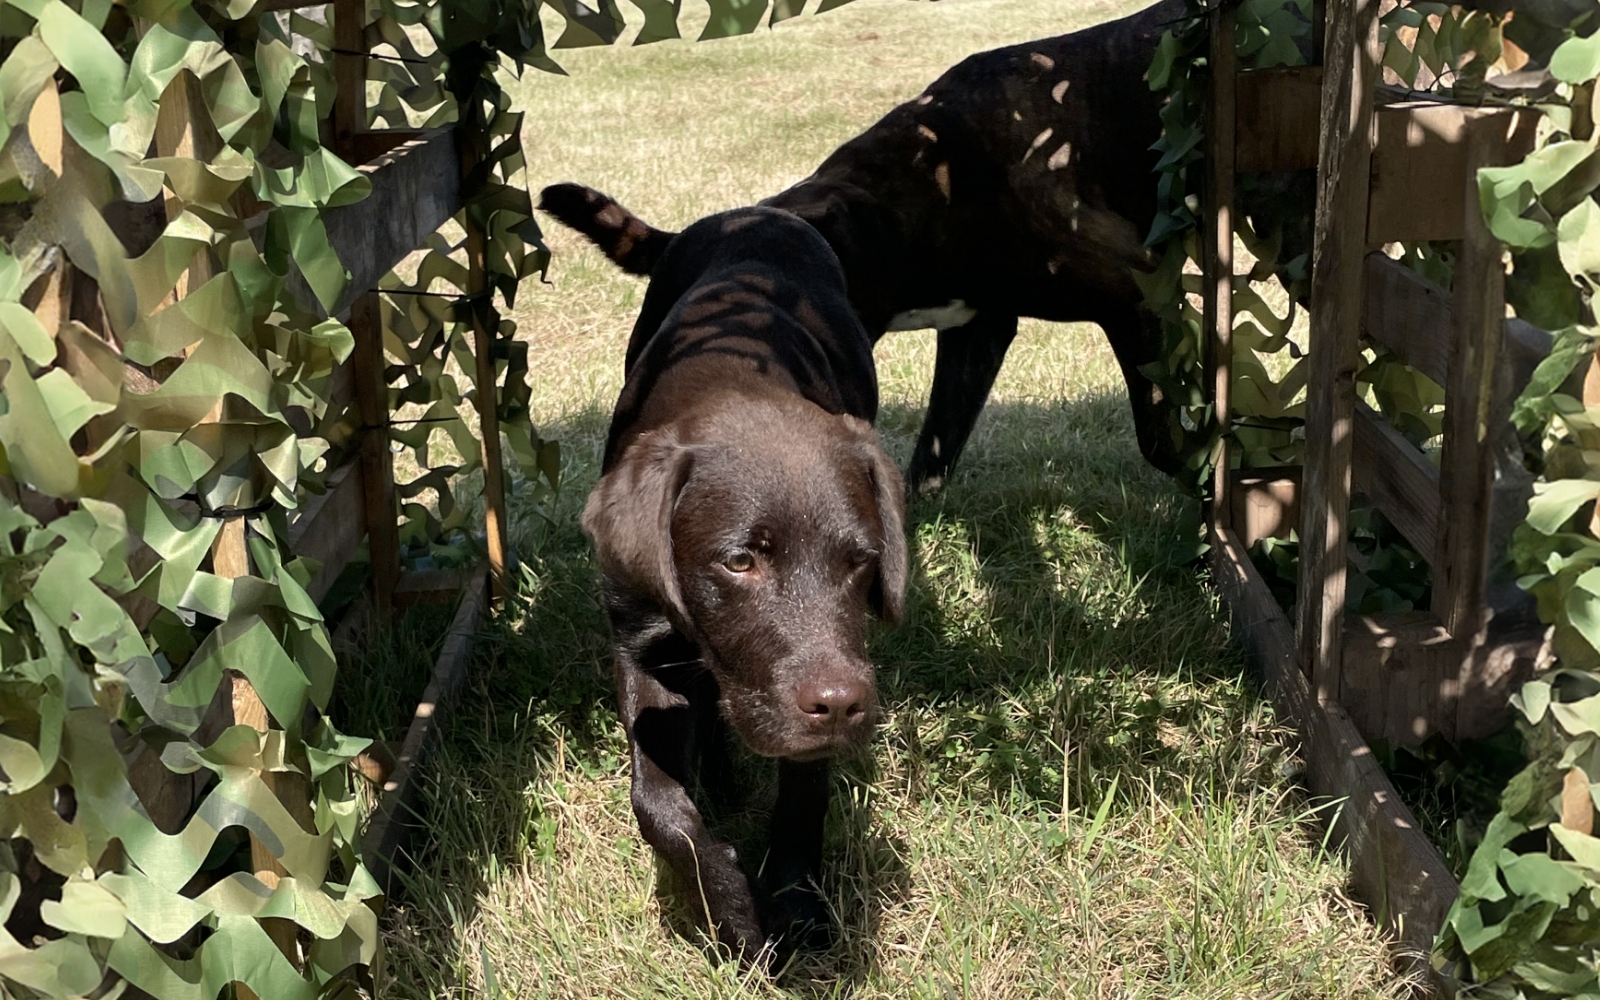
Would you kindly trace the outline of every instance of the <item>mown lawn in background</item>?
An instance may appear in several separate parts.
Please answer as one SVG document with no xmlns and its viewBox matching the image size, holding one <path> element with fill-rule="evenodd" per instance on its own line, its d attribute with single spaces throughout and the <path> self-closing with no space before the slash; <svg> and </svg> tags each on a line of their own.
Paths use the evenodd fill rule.
<svg viewBox="0 0 1600 1000">
<path fill-rule="evenodd" d="M 384 997 L 1268 998 L 1401 997 L 1411 990 L 1387 965 L 1385 942 L 1343 892 L 1346 870 L 1327 850 L 1296 782 L 1295 746 L 1244 678 L 1215 597 L 1194 567 L 1196 508 L 1139 459 L 1113 358 L 1096 327 L 1025 323 L 987 412 L 948 488 L 910 511 L 914 570 L 905 625 L 873 640 L 886 721 L 869 754 L 837 769 L 825 888 L 843 928 L 837 943 L 767 980 L 710 958 L 681 891 L 660 873 L 629 811 L 626 750 L 610 691 L 608 635 L 577 514 L 598 473 L 598 456 L 642 286 L 553 224 L 551 285 L 526 285 L 515 316 L 532 344 L 536 420 L 564 449 L 563 492 L 542 512 L 514 498 L 513 533 L 524 562 L 518 592 L 478 642 L 477 661 L 426 787 L 428 827 L 404 901 L 387 916 Z M 605 189 L 663 228 L 766 196 L 804 176 L 831 150 L 970 52 L 1081 27 L 1135 10 L 1136 3 L 1049 0 L 864 0 L 745 39 L 556 53 L 571 77 L 531 74 L 515 91 L 525 110 L 530 187 L 574 179 Z M 933 362 L 931 334 L 895 334 L 878 347 L 884 441 L 901 462 L 910 454 Z M 741 837 L 759 825 L 760 794 L 729 825 Z"/>
</svg>

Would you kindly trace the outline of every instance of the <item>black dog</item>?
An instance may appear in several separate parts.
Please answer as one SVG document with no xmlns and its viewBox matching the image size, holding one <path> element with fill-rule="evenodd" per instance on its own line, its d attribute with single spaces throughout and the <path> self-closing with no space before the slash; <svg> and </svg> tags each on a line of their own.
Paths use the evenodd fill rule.
<svg viewBox="0 0 1600 1000">
<path fill-rule="evenodd" d="M 1174 436 L 1173 408 L 1140 368 L 1159 358 L 1163 339 L 1133 277 L 1154 264 L 1142 241 L 1156 213 L 1159 98 L 1144 79 L 1162 31 L 1186 12 L 1183 0 L 1164 0 L 1138 14 L 1074 33 L 973 55 L 827 158 L 812 176 L 765 202 L 807 219 L 825 237 L 843 262 L 851 303 L 874 339 L 891 330 L 938 327 L 938 353 L 928 413 L 906 478 L 917 491 L 939 488 L 965 445 L 1023 315 L 1056 321 L 1092 321 L 1103 327 L 1125 376 L 1141 450 L 1152 464 L 1171 473 L 1181 465 L 1182 441 Z M 545 188 L 542 205 L 562 222 L 585 234 L 627 271 L 648 275 L 673 234 L 649 227 L 607 196 L 577 184 Z"/>
<path fill-rule="evenodd" d="M 814 229 L 787 211 L 750 207 L 701 219 L 661 249 L 626 353 L 626 382 L 614 411 L 600 482 L 589 498 L 582 521 L 598 552 L 611 624 L 620 708 L 632 749 L 632 802 L 642 833 L 703 905 L 716 937 L 747 962 L 768 960 L 767 936 L 790 945 L 806 924 L 825 925 L 826 915 L 816 891 L 827 797 L 827 758 L 863 745 L 878 714 L 873 669 L 863 647 L 868 609 L 892 623 L 901 615 L 907 570 L 901 478 L 871 429 L 878 401 L 870 341 L 849 305 L 838 260 Z M 690 791 L 715 787 L 726 775 L 724 722 L 757 754 L 779 758 L 779 787 L 759 903 L 732 847 L 710 836 Z"/>
</svg>

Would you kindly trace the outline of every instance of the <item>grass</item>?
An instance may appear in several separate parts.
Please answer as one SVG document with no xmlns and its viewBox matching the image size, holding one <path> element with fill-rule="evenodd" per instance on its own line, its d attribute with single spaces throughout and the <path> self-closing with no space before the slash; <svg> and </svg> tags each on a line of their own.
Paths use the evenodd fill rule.
<svg viewBox="0 0 1600 1000">
<path fill-rule="evenodd" d="M 420 603 L 405 609 L 387 628 L 360 628 L 347 646 L 341 650 L 333 698 L 339 724 L 346 731 L 388 742 L 403 741 L 418 702 L 430 679 L 454 614 L 452 605 Z"/>
<path fill-rule="evenodd" d="M 825 886 L 843 932 L 830 950 L 806 955 L 769 981 L 709 955 L 681 889 L 664 876 L 638 834 L 628 804 L 626 751 L 610 693 L 608 635 L 577 513 L 591 484 L 641 287 L 563 231 L 550 232 L 554 287 L 526 287 L 516 317 L 533 344 L 536 420 L 565 449 L 564 489 L 545 517 L 514 501 L 512 533 L 524 560 L 518 594 L 478 640 L 476 665 L 425 789 L 429 823 L 405 897 L 386 917 L 387 967 L 379 987 L 385 997 L 1313 998 L 1404 997 L 1413 989 L 1388 966 L 1386 942 L 1344 893 L 1345 869 L 1326 849 L 1297 783 L 1296 747 L 1243 676 L 1216 599 L 1194 568 L 1196 509 L 1139 459 L 1112 355 L 1095 327 L 1026 323 L 960 467 L 943 494 L 911 509 L 914 570 L 905 625 L 873 640 L 886 723 L 869 753 L 837 769 Z M 746 39 L 559 54 L 572 77 L 531 76 L 520 85 L 532 187 L 571 178 L 608 190 L 655 224 L 668 227 L 772 193 L 806 174 L 827 152 L 971 51 L 1073 29 L 1133 10 L 1129 2 L 950 0 L 934 5 L 865 0 Z M 879 345 L 883 438 L 898 460 L 908 457 L 932 369 L 933 337 L 900 333 Z M 758 826 L 763 795 L 727 824 L 741 842 Z"/>
</svg>

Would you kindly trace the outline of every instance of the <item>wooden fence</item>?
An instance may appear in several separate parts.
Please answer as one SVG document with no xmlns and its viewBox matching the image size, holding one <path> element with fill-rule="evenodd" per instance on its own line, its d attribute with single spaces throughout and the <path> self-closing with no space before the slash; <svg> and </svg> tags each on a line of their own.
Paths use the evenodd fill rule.
<svg viewBox="0 0 1600 1000">
<path fill-rule="evenodd" d="M 1203 312 L 1215 412 L 1225 433 L 1230 424 L 1235 177 L 1242 171 L 1318 170 L 1304 466 L 1284 469 L 1231 469 L 1225 434 L 1210 525 L 1216 576 L 1233 609 L 1236 633 L 1264 672 L 1277 705 L 1304 733 L 1309 783 L 1317 795 L 1345 799 L 1334 826 L 1350 852 L 1355 890 L 1424 964 L 1457 890 L 1456 882 L 1375 760 L 1367 741 L 1414 745 L 1436 734 L 1455 741 L 1483 736 L 1505 724 L 1508 695 L 1543 653 L 1543 631 L 1520 592 L 1490 593 L 1496 505 L 1514 510 L 1527 494 L 1497 486 L 1496 459 L 1507 451 L 1510 405 L 1550 343 L 1549 334 L 1505 317 L 1502 245 L 1487 232 L 1478 203 L 1476 170 L 1518 161 L 1532 149 L 1537 112 L 1416 100 L 1380 87 L 1379 0 L 1350 0 L 1314 8 L 1324 59 L 1320 66 L 1240 72 L 1234 53 L 1234 7 L 1222 4 L 1212 11 Z M 1345 613 L 1351 492 L 1360 491 L 1430 563 L 1434 600 L 1426 612 L 1358 616 Z M 1358 397 L 1356 381 L 1363 334 L 1436 382 L 1446 392 L 1442 447 L 1438 465 Z M 1294 625 L 1277 604 L 1247 553 L 1264 536 L 1284 537 L 1298 527 L 1300 570 Z M 1452 290 L 1441 289 L 1382 253 L 1384 244 L 1459 239 Z"/>
</svg>

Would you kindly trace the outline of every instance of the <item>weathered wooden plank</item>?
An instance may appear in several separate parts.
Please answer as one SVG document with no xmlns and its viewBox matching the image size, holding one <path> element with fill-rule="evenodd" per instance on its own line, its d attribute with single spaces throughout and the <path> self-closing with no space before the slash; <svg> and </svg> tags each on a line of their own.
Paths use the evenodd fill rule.
<svg viewBox="0 0 1600 1000">
<path fill-rule="evenodd" d="M 1427 964 L 1432 942 L 1459 890 L 1443 860 L 1423 834 L 1345 712 L 1336 701 L 1318 701 L 1298 659 L 1296 635 L 1236 536 L 1226 530 L 1212 533 L 1213 576 L 1231 608 L 1234 638 L 1243 646 L 1250 663 L 1262 672 L 1266 689 L 1281 714 L 1301 731 L 1309 789 L 1321 799 L 1347 799 L 1333 814 L 1334 842 L 1341 843 L 1349 855 L 1353 891 L 1399 939 L 1396 958 L 1428 978 L 1437 993 L 1447 988 Z"/>
<path fill-rule="evenodd" d="M 1465 137 L 1468 123 L 1486 119 L 1484 140 L 1488 147 L 1480 157 L 1481 165 L 1495 165 L 1518 161 L 1532 149 L 1539 113 L 1530 109 L 1484 109 L 1422 101 L 1406 101 L 1378 107 L 1375 119 L 1376 142 L 1371 167 L 1371 193 L 1367 218 L 1367 241 L 1375 245 L 1394 241 L 1453 240 L 1462 238 L 1468 206 L 1477 204 L 1476 187 L 1468 182 L 1475 171 L 1468 168 Z"/>
<path fill-rule="evenodd" d="M 1345 539 L 1351 485 L 1352 411 L 1355 400 L 1354 380 L 1364 302 L 1367 201 L 1370 171 L 1372 102 L 1381 51 L 1377 22 L 1378 0 L 1351 0 L 1329 6 L 1321 112 L 1318 195 L 1313 253 L 1311 346 L 1305 433 L 1305 470 L 1303 479 L 1298 632 L 1304 664 L 1311 669 L 1318 696 L 1329 699 L 1337 693 L 1346 575 Z"/>
<path fill-rule="evenodd" d="M 1439 473 L 1423 453 L 1406 439 L 1383 417 L 1361 401 L 1357 401 L 1354 419 L 1354 487 L 1367 495 L 1418 552 L 1426 557 L 1436 551 L 1439 535 L 1440 506 Z"/>
<path fill-rule="evenodd" d="M 347 287 L 329 312 L 335 316 L 345 316 L 357 296 L 377 286 L 378 281 L 461 208 L 460 163 L 456 135 L 452 129 L 438 129 L 405 142 L 358 168 L 372 183 L 372 195 L 360 202 L 327 210 L 322 217 L 331 245 L 351 277 Z M 299 272 L 292 268 L 288 285 L 306 307 L 321 312 L 315 298 Z M 385 135 L 369 132 L 360 138 Z"/>
<path fill-rule="evenodd" d="M 349 138 L 346 158 L 348 162 L 359 164 L 370 163 L 393 152 L 406 143 L 417 141 L 428 136 L 428 132 L 407 129 L 405 130 L 372 130 L 358 132 Z M 341 150 L 341 155 L 345 156 L 345 150 Z"/>
<path fill-rule="evenodd" d="M 363 861 L 379 886 L 388 894 L 396 888 L 391 877 L 397 864 L 404 864 L 402 855 L 414 824 L 419 781 L 417 777 L 437 741 L 441 723 L 466 672 L 471 656 L 472 640 L 487 604 L 487 569 L 478 568 L 463 593 L 438 658 L 433 676 L 417 707 L 394 769 L 383 787 L 383 795 L 363 837 Z"/>
<path fill-rule="evenodd" d="M 1486 629 L 1471 636 L 1452 637 L 1436 614 L 1426 611 L 1394 615 L 1348 616 L 1345 628 L 1345 657 L 1340 702 L 1366 741 L 1394 746 L 1417 746 L 1437 735 L 1454 742 L 1482 739 L 1506 726 L 1510 696 L 1549 652 L 1545 629 L 1531 609 L 1516 607 L 1497 611 Z"/>
<path fill-rule="evenodd" d="M 1494 455 L 1490 447 L 1493 394 L 1504 328 L 1504 271 L 1501 242 L 1491 234 L 1476 206 L 1476 170 L 1497 162 L 1502 152 L 1491 128 L 1497 120 L 1487 116 L 1468 123 L 1463 144 L 1463 201 L 1470 186 L 1469 208 L 1464 214 L 1462 239 L 1454 274 L 1454 337 L 1446 394 L 1439 486 L 1441 529 L 1433 560 L 1433 609 L 1454 636 L 1475 634 L 1483 619 L 1491 492 L 1495 474 Z"/>
<path fill-rule="evenodd" d="M 1367 255 L 1366 266 L 1367 293 L 1363 316 L 1363 333 L 1392 350 L 1402 361 L 1443 387 L 1448 380 L 1448 365 L 1455 326 L 1451 294 L 1428 281 L 1415 271 L 1391 259 L 1380 251 Z"/>
<path fill-rule="evenodd" d="M 1211 390 L 1213 413 L 1219 436 L 1210 512 L 1214 526 L 1228 527 L 1231 517 L 1229 436 L 1231 416 L 1233 306 L 1232 302 L 1235 198 L 1236 49 L 1234 44 L 1235 6 L 1218 3 L 1211 16 L 1210 44 L 1211 84 L 1208 109 L 1206 217 L 1210 220 L 1203 233 L 1204 247 L 1203 327 L 1207 341 L 1204 354 Z"/>
<path fill-rule="evenodd" d="M 364 0 L 334 0 L 334 30 L 335 50 L 333 54 L 335 85 L 333 116 L 333 135 L 338 151 L 348 160 L 356 136 L 367 130 L 366 96 L 366 64 L 364 31 L 366 7 Z M 352 162 L 365 162 L 364 158 Z"/>
<path fill-rule="evenodd" d="M 1470 644 L 1453 641 L 1436 616 L 1425 611 L 1385 615 L 1353 615 L 1346 617 L 1342 682 L 1339 701 L 1364 739 L 1393 746 L 1415 746 L 1434 735 L 1455 739 L 1456 680 L 1462 655 Z"/>
<path fill-rule="evenodd" d="M 1238 172 L 1299 170 L 1316 168 L 1318 160 L 1318 133 L 1323 71 L 1320 65 L 1243 71 L 1236 74 L 1234 156 Z"/>
<path fill-rule="evenodd" d="M 1447 386 L 1451 349 L 1456 327 L 1455 304 L 1451 294 L 1378 251 L 1367 257 L 1367 294 L 1363 333 L 1394 351 L 1399 359 L 1443 387 Z M 1521 392 L 1539 362 L 1549 355 L 1552 342 L 1550 334 L 1518 318 L 1505 319 L 1502 351 L 1505 385 L 1495 388 L 1502 397 L 1500 409 L 1509 414 L 1509 404 Z"/>
<path fill-rule="evenodd" d="M 400 577 L 394 589 L 394 600 L 397 608 L 402 609 L 415 604 L 455 603 L 471 575 L 478 570 L 449 569 L 405 571 Z"/>
<path fill-rule="evenodd" d="M 306 590 L 314 601 L 320 601 L 358 550 L 366 530 L 362 476 L 359 462 L 350 462 L 328 476 L 328 489 L 320 496 L 311 498 L 305 508 L 289 527 L 289 548 L 297 555 L 318 560 L 322 565 Z"/>
<path fill-rule="evenodd" d="M 476 400 L 480 424 L 479 435 L 484 473 L 483 485 L 486 547 L 494 601 L 501 602 L 507 594 L 508 517 L 504 485 L 504 470 L 496 405 L 498 394 L 495 389 L 497 378 L 493 355 L 493 341 L 497 331 L 486 327 L 478 310 L 474 308 L 472 315 L 474 341 Z M 469 220 L 467 228 L 468 289 L 475 295 L 487 289 L 487 234 Z M 468 176 L 477 166 L 475 149 L 464 142 L 459 151 L 461 176 Z"/>
<path fill-rule="evenodd" d="M 1231 528 L 1247 549 L 1264 538 L 1286 539 L 1298 526 L 1300 518 L 1298 496 L 1301 468 L 1295 466 L 1269 469 L 1233 469 L 1230 497 L 1232 512 Z"/>
<path fill-rule="evenodd" d="M 398 525 L 399 507 L 396 497 L 389 433 L 390 416 L 384 359 L 381 306 L 377 292 L 370 292 L 358 298 L 351 308 L 349 324 L 355 342 L 352 357 L 358 411 L 361 425 L 360 461 L 363 496 L 363 518 L 368 540 L 374 608 L 381 621 L 392 612 L 394 587 L 401 571 Z"/>
</svg>

